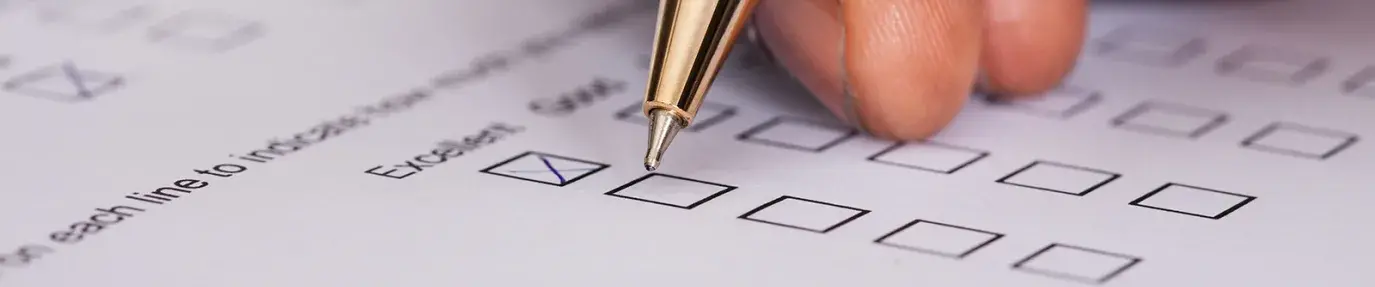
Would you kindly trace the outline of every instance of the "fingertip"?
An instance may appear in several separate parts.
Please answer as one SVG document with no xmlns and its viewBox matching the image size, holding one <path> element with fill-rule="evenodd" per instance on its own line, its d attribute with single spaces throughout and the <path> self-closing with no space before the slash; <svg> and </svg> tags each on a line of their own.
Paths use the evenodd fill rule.
<svg viewBox="0 0 1375 287">
<path fill-rule="evenodd" d="M 975 79 L 982 40 L 982 1 L 956 0 L 876 0 L 872 1 L 849 1 L 844 4 L 843 15 L 846 31 L 844 77 L 849 87 L 847 97 L 864 130 L 877 137 L 900 140 L 912 140 L 930 137 L 951 123 L 967 100 Z"/>
<path fill-rule="evenodd" d="M 1038 95 L 1057 87 L 1075 68 L 1084 41 L 1087 13 L 1085 0 L 988 0 L 988 25 L 985 48 L 982 59 L 984 77 L 981 86 L 1000 98 L 1020 98 Z"/>
</svg>

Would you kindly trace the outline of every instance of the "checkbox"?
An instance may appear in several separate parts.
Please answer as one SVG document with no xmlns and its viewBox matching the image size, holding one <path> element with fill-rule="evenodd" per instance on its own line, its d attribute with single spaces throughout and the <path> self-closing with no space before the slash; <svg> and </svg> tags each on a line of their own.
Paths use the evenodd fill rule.
<svg viewBox="0 0 1375 287">
<path fill-rule="evenodd" d="M 962 147 L 931 141 L 919 141 L 917 142 L 899 142 L 869 157 L 868 160 L 885 164 L 938 173 L 951 174 L 988 156 L 988 151 Z"/>
<path fill-rule="evenodd" d="M 609 165 L 590 161 L 544 153 L 529 151 L 484 169 L 479 172 L 562 187 L 566 186 L 609 167 Z"/>
<path fill-rule="evenodd" d="M 737 187 L 664 174 L 653 173 L 641 177 L 604 194 L 607 195 L 649 203 L 686 209 L 692 209 L 711 200 L 735 189 Z"/>
<path fill-rule="evenodd" d="M 1368 66 L 1342 82 L 1342 89 L 1345 94 L 1352 95 L 1375 98 L 1375 66 Z"/>
<path fill-rule="evenodd" d="M 1087 283 L 1102 284 L 1121 274 L 1142 261 L 1139 257 L 1097 250 L 1059 243 L 1055 243 L 1043 248 L 1014 264 L 1013 269 L 1035 274 L 1061 279 Z"/>
<path fill-rule="evenodd" d="M 917 219 L 875 240 L 877 244 L 928 254 L 957 259 L 963 258 L 1003 237 L 1003 234 L 971 228 Z"/>
<path fill-rule="evenodd" d="M 1222 112 L 1173 104 L 1154 102 L 1148 102 L 1137 106 L 1112 121 L 1113 126 L 1123 129 L 1161 135 L 1189 138 L 1197 138 L 1223 124 L 1228 120 L 1228 116 Z"/>
<path fill-rule="evenodd" d="M 1079 196 L 1085 195 L 1104 185 L 1120 177 L 1120 174 L 1094 169 L 1053 162 L 1038 160 L 998 180 L 996 182 L 1021 187 Z"/>
<path fill-rule="evenodd" d="M 703 130 L 726 120 L 732 117 L 736 114 L 736 107 L 709 102 L 703 102 L 694 118 L 693 123 L 682 130 L 689 132 L 697 132 Z M 615 119 L 636 124 L 647 128 L 649 124 L 647 117 L 643 114 L 642 105 L 637 103 L 622 109 L 615 114 Z"/>
<path fill-rule="evenodd" d="M 1116 29 L 1101 37 L 1092 41 L 1091 47 L 1092 51 L 1096 56 L 1108 59 L 1160 67 L 1180 67 L 1206 52 L 1205 40 L 1196 36 L 1178 33 L 1168 30 L 1156 30 L 1133 26 L 1127 26 Z"/>
<path fill-rule="evenodd" d="M 175 15 L 149 28 L 148 39 L 153 42 L 165 43 L 179 46 L 216 52 L 228 50 L 248 43 L 261 37 L 264 32 L 264 28 L 260 23 L 253 21 L 215 12 L 201 11 L 187 11 Z"/>
<path fill-rule="evenodd" d="M 858 130 L 837 124 L 825 123 L 813 120 L 783 117 L 776 117 L 764 123 L 751 128 L 738 136 L 737 139 L 746 142 L 762 144 L 776 147 L 809 152 L 822 152 L 858 135 Z"/>
<path fill-rule="evenodd" d="M 1236 77 L 1259 82 L 1281 83 L 1289 85 L 1299 85 L 1305 83 L 1327 71 L 1331 64 L 1328 58 L 1319 56 L 1307 55 L 1266 46 L 1247 45 L 1219 59 L 1215 67 L 1215 72 L 1221 76 Z"/>
<path fill-rule="evenodd" d="M 119 30 L 148 19 L 153 12 L 152 6 L 141 3 L 129 3 L 132 1 L 103 1 L 81 0 L 69 0 L 65 1 L 50 1 L 36 2 L 35 11 L 40 22 L 78 26 L 110 32 Z"/>
<path fill-rule="evenodd" d="M 1168 183 L 1131 202 L 1130 205 L 1175 213 L 1214 219 L 1220 219 L 1257 198 L 1252 196 L 1215 190 L 1174 183 Z"/>
<path fill-rule="evenodd" d="M 73 63 L 63 63 L 37 69 L 33 71 L 12 77 L 3 83 L 3 89 L 8 92 L 65 102 L 73 102 L 89 100 L 114 91 L 123 86 L 123 78 L 115 74 L 86 69 L 79 67 Z"/>
<path fill-rule="evenodd" d="M 851 207 L 791 196 L 783 196 L 739 216 L 738 218 L 761 223 L 819 233 L 827 233 L 868 213 L 870 211 Z"/>
<path fill-rule="evenodd" d="M 1069 118 L 1095 105 L 1101 100 L 1102 96 L 1099 92 L 1082 87 L 1072 86 L 1064 86 L 1035 97 L 1007 101 L 989 100 L 995 106 L 1007 108 L 1038 116 L 1053 118 Z"/>
<path fill-rule="evenodd" d="M 1305 158 L 1324 160 L 1334 156 L 1357 142 L 1359 137 L 1355 134 L 1311 127 L 1290 123 L 1279 122 L 1269 125 L 1243 141 L 1242 146 L 1247 148 L 1281 154 Z"/>
</svg>

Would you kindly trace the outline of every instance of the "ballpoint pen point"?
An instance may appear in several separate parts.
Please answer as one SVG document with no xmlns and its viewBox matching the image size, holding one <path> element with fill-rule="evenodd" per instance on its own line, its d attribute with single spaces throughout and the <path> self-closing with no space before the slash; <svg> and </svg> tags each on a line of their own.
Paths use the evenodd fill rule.
<svg viewBox="0 0 1375 287">
<path fill-rule="evenodd" d="M 656 109 L 650 113 L 651 122 L 649 143 L 644 162 L 647 171 L 655 171 L 659 166 L 665 153 L 672 141 L 683 125 L 682 120 L 675 116 L 669 111 L 660 109 Z"/>
</svg>

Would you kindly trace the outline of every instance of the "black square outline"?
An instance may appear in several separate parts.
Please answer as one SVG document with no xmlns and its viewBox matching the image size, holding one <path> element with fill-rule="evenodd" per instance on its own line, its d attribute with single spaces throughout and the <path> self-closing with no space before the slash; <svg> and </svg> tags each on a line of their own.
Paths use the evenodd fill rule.
<svg viewBox="0 0 1375 287">
<path fill-rule="evenodd" d="M 868 157 L 867 160 L 872 162 L 901 167 L 938 173 L 947 174 L 952 174 L 989 156 L 991 153 L 988 151 L 958 146 L 927 140 L 920 140 L 916 141 L 899 141 Z M 977 154 L 976 156 L 957 166 L 948 170 L 942 170 L 901 163 L 878 159 L 889 153 L 897 150 L 910 144 L 929 145 L 954 150 L 969 152 Z"/>
<path fill-rule="evenodd" d="M 251 42 L 262 37 L 265 28 L 262 23 L 222 13 L 206 11 L 188 10 L 173 15 L 147 28 L 147 39 L 152 42 L 160 42 L 171 39 L 179 39 L 198 42 L 190 46 L 198 46 L 211 51 L 225 51 Z M 191 37 L 180 35 L 185 26 L 207 17 L 213 18 L 217 21 L 224 20 L 241 22 L 239 26 L 228 32 L 215 38 Z"/>
<path fill-rule="evenodd" d="M 1344 94 L 1352 95 L 1375 98 L 1375 66 L 1367 66 L 1352 76 L 1342 81 L 1342 90 Z"/>
<path fill-rule="evenodd" d="M 36 69 L 29 72 L 14 76 L 4 81 L 1 88 L 5 91 L 30 96 L 65 102 L 75 102 L 92 99 L 104 93 L 118 89 L 123 86 L 125 80 L 122 76 L 110 73 L 82 69 L 69 62 L 51 65 Z M 69 92 L 58 92 L 23 87 L 30 83 L 56 77 L 64 77 L 68 77 L 67 81 L 80 80 L 82 87 L 77 87 L 77 91 Z"/>
<path fill-rule="evenodd" d="M 863 209 L 809 199 L 785 195 L 770 201 L 747 212 L 737 217 L 744 220 L 800 230 L 823 234 L 830 232 L 871 212 Z M 818 204 L 855 211 L 857 213 L 823 230 L 817 230 L 759 219 L 750 218 L 750 216 L 773 205 L 789 199 Z"/>
<path fill-rule="evenodd" d="M 728 185 L 692 179 L 671 175 L 659 173 L 650 173 L 631 181 L 603 194 L 610 196 L 659 205 L 672 207 L 690 210 L 698 206 L 736 189 L 737 187 Z M 682 206 L 635 197 L 621 195 L 617 193 L 638 183 L 655 176 L 659 176 L 709 185 L 721 187 L 722 190 L 695 202 L 687 206 Z"/>
<path fill-rule="evenodd" d="M 1020 104 L 1021 100 L 1003 100 L 985 95 L 983 98 L 985 102 L 997 107 L 1008 108 L 1028 114 L 1037 116 L 1060 119 L 1067 119 L 1079 114 L 1101 102 L 1103 98 L 1102 93 L 1099 91 L 1076 86 L 1070 86 L 1066 85 L 1042 94 L 1038 97 L 1054 97 L 1058 94 L 1080 92 L 1088 94 L 1080 100 L 1080 101 L 1061 111 L 1056 111 L 1034 108 L 1028 105 Z"/>
<path fill-rule="evenodd" d="M 610 165 L 601 163 L 578 159 L 541 152 L 527 151 L 520 154 L 488 167 L 481 170 L 478 172 L 499 176 L 561 187 L 566 186 L 586 177 L 610 167 Z M 505 174 L 493 172 L 497 167 L 502 166 L 528 156 L 539 156 L 549 158 L 553 158 L 561 160 L 581 163 L 596 166 L 596 168 L 583 174 L 565 181 L 561 184 L 552 183 Z"/>
<path fill-rule="evenodd" d="M 1121 115 L 1112 119 L 1112 126 L 1123 129 L 1147 133 L 1196 139 L 1207 133 L 1228 122 L 1231 118 L 1224 112 L 1169 103 L 1148 101 L 1140 104 Z M 1132 123 L 1133 119 L 1148 112 L 1161 112 L 1176 115 L 1205 118 L 1209 118 L 1208 123 L 1184 133 L 1148 125 Z"/>
<path fill-rule="evenodd" d="M 1254 57 L 1258 54 L 1277 55 L 1283 58 L 1278 61 L 1290 62 L 1290 57 L 1304 57 L 1300 54 L 1272 47 L 1248 44 L 1219 58 L 1214 66 L 1214 71 L 1218 76 L 1244 79 L 1259 82 L 1276 82 L 1272 80 L 1244 74 L 1233 74 L 1243 66 L 1244 60 Z M 1307 63 L 1294 65 L 1302 66 L 1299 70 L 1289 75 L 1287 83 L 1292 86 L 1302 85 L 1328 71 L 1332 64 L 1332 60 L 1328 57 L 1319 56 Z M 1271 71 L 1262 71 L 1267 73 Z"/>
<path fill-rule="evenodd" d="M 994 182 L 1015 186 L 1039 190 L 1078 196 L 1083 196 L 1088 194 L 1107 184 L 1112 182 L 1121 177 L 1121 174 L 1090 168 L 1042 160 L 1036 160 L 1031 163 L 995 181 Z M 1076 193 L 1065 191 L 1056 190 L 1048 188 L 1032 186 L 1009 182 L 1007 180 L 1038 165 L 1046 165 L 1106 175 L 1110 176 L 1109 178 L 1088 188 L 1080 193 Z"/>
<path fill-rule="evenodd" d="M 1035 274 L 1056 278 L 1096 284 L 1103 284 L 1142 262 L 1142 258 L 1129 255 L 1098 250 L 1061 243 L 1053 243 L 1012 264 L 1012 269 Z M 1030 262 L 1039 256 L 1055 248 L 1065 248 L 1107 256 L 1129 260 L 1129 262 L 1115 270 L 1099 278 L 1089 278 L 1047 270 L 1043 270 L 1024 267 L 1022 266 Z"/>
<path fill-rule="evenodd" d="M 1276 122 L 1268 125 L 1258 132 L 1248 137 L 1241 142 L 1241 147 L 1296 157 L 1320 160 L 1326 160 L 1355 144 L 1359 140 L 1359 136 L 1355 134 L 1326 129 L 1305 126 L 1287 122 Z M 1287 129 L 1309 134 L 1311 135 L 1345 139 L 1341 144 L 1322 154 L 1312 154 L 1288 149 L 1255 144 L 1255 142 L 1263 139 L 1279 129 Z"/>
<path fill-rule="evenodd" d="M 1180 67 L 1206 53 L 1207 47 L 1206 40 L 1197 36 L 1176 34 L 1171 31 L 1151 31 L 1142 27 L 1130 26 L 1121 26 L 1092 41 L 1092 51 L 1094 55 L 1102 58 L 1129 62 L 1147 65 L 1172 68 Z M 1187 38 L 1184 44 L 1178 47 L 1171 53 L 1155 55 L 1143 55 L 1139 53 L 1121 53 L 1120 51 L 1133 49 L 1127 48 L 1135 45 L 1138 34 L 1147 34 L 1146 37 L 1163 36 Z"/>
<path fill-rule="evenodd" d="M 1151 209 L 1181 214 L 1194 216 L 1216 220 L 1220 219 L 1251 202 L 1258 197 L 1241 194 L 1222 191 L 1177 183 L 1167 183 L 1144 195 L 1130 202 L 1129 205 Z M 1158 193 L 1172 186 L 1175 186 L 1230 195 L 1245 198 L 1240 202 L 1214 216 L 1208 216 L 1181 211 L 1174 210 L 1161 207 L 1151 206 L 1140 204 L 1145 200 Z"/>
<path fill-rule="evenodd" d="M 838 145 L 859 135 L 859 131 L 853 128 L 843 127 L 837 125 L 821 123 L 813 120 L 784 116 L 777 116 L 763 123 L 750 128 L 736 136 L 737 140 L 744 142 L 755 143 L 781 148 L 815 153 L 819 153 Z M 807 147 L 789 143 L 755 138 L 754 135 L 774 127 L 785 121 L 789 121 L 821 128 L 835 130 L 843 130 L 845 134 L 819 147 Z"/>
<path fill-rule="evenodd" d="M 873 242 L 880 245 L 911 251 L 927 254 L 955 259 L 962 259 L 1004 237 L 1005 234 L 955 225 L 943 223 L 920 219 L 916 219 L 874 240 Z M 988 235 L 992 236 L 983 242 L 959 254 L 952 254 L 939 251 L 884 242 L 888 238 L 894 236 L 919 223 L 924 223 Z"/>
<path fill-rule="evenodd" d="M 735 116 L 737 112 L 737 107 L 709 102 L 703 102 L 699 109 L 713 108 L 722 111 L 714 116 L 703 119 L 695 119 L 693 124 L 683 129 L 683 131 L 692 132 L 698 132 L 715 125 Z M 640 123 L 632 121 L 632 117 L 642 116 L 642 105 L 637 103 L 617 111 L 613 116 L 617 120 L 633 123 Z"/>
</svg>

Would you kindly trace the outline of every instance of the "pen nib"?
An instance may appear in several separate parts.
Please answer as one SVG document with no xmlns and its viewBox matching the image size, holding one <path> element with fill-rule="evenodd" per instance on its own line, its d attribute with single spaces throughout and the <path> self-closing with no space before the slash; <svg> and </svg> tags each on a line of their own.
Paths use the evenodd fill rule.
<svg viewBox="0 0 1375 287">
<path fill-rule="evenodd" d="M 657 109 L 650 112 L 650 135 L 648 149 L 645 158 L 645 167 L 647 171 L 654 171 L 659 167 L 663 156 L 673 139 L 682 127 L 682 121 L 667 110 Z"/>
</svg>

